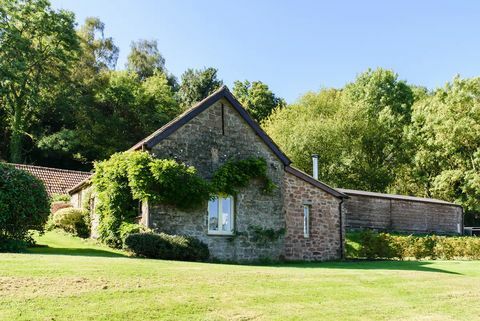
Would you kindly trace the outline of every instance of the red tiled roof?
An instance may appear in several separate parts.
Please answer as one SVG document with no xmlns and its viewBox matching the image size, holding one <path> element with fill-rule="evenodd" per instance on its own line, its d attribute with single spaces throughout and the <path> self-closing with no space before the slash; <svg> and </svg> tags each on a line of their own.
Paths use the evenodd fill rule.
<svg viewBox="0 0 480 321">
<path fill-rule="evenodd" d="M 30 172 L 33 175 L 44 182 L 48 195 L 50 196 L 53 194 L 67 194 L 70 189 L 92 175 L 92 173 L 88 172 L 69 170 L 37 166 L 30 165 L 16 164 L 11 164 L 16 168 Z"/>
</svg>

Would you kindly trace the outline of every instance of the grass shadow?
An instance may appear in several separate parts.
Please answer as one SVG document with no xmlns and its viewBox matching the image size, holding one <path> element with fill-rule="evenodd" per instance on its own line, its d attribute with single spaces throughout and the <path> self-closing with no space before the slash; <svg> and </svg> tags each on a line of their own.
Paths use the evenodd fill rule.
<svg viewBox="0 0 480 321">
<path fill-rule="evenodd" d="M 66 248 L 56 247 L 42 246 L 38 246 L 27 249 L 27 253 L 32 254 L 38 254 L 61 255 L 79 256 L 102 257 L 128 257 L 127 255 L 120 253 L 110 251 L 106 250 L 87 248 Z"/>
<path fill-rule="evenodd" d="M 455 275 L 463 275 L 460 273 L 430 266 L 433 262 L 423 261 L 402 261 L 380 260 L 348 260 L 346 261 L 318 262 L 297 262 L 283 263 L 276 265 L 265 265 L 263 266 L 300 268 L 313 268 L 336 269 L 367 270 L 385 270 L 408 271 L 430 272 L 443 273 Z"/>
</svg>

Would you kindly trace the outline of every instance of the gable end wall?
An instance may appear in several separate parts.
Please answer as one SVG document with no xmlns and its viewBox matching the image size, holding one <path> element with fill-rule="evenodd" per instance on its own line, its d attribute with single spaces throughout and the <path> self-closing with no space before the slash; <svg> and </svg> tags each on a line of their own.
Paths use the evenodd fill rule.
<svg viewBox="0 0 480 321">
<path fill-rule="evenodd" d="M 341 259 L 342 242 L 340 234 L 345 235 L 342 231 L 339 206 L 340 200 L 303 180 L 289 173 L 285 173 L 284 194 L 285 194 L 284 205 L 286 216 L 286 223 L 285 248 L 284 255 L 287 260 L 300 260 L 313 261 Z M 310 217 L 310 237 L 305 238 L 303 231 L 303 208 L 304 204 L 311 204 Z"/>
<path fill-rule="evenodd" d="M 247 261 L 265 258 L 274 259 L 281 258 L 284 246 L 284 235 L 280 235 L 277 239 L 271 242 L 263 243 L 255 241 L 255 235 L 252 228 L 257 227 L 279 231 L 285 228 L 285 220 L 283 208 L 283 177 L 284 173 L 283 164 L 278 158 L 229 103 L 226 99 L 221 99 L 208 108 L 153 147 L 151 151 L 156 157 L 173 159 L 194 166 L 202 177 L 210 179 L 217 168 L 230 159 L 236 160 L 243 159 L 253 156 L 263 158 L 267 161 L 268 169 L 268 175 L 277 186 L 272 195 L 265 195 L 261 193 L 261 182 L 252 181 L 251 185 L 239 191 L 235 198 L 235 226 L 236 234 L 232 236 L 218 236 L 208 235 L 207 224 L 208 215 L 207 204 L 195 211 L 181 211 L 175 208 L 159 204 L 149 204 L 149 226 L 159 232 L 188 235 L 196 237 L 204 242 L 209 246 L 211 257 L 224 260 Z M 223 125 L 222 122 L 222 103 L 223 107 Z"/>
</svg>

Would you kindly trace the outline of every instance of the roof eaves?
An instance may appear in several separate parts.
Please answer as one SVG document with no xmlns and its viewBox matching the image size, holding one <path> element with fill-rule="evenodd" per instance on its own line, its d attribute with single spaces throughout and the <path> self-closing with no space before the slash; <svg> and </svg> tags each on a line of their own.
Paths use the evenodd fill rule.
<svg viewBox="0 0 480 321">
<path fill-rule="evenodd" d="M 70 189 L 68 190 L 68 194 L 72 195 L 73 194 L 78 191 L 91 184 L 90 178 L 91 180 L 91 176 L 90 176 L 76 185 Z"/>
<path fill-rule="evenodd" d="M 405 195 L 391 194 L 372 192 L 358 190 L 344 189 L 342 188 L 338 190 L 347 195 L 356 196 L 361 196 L 365 197 L 378 198 L 389 199 L 403 201 L 415 202 L 424 203 L 435 204 L 449 206 L 454 206 L 458 207 L 463 208 L 462 206 L 457 204 L 441 200 L 429 198 L 424 198 Z"/>
<path fill-rule="evenodd" d="M 286 166 L 285 171 L 309 183 L 314 186 L 319 188 L 335 197 L 343 199 L 348 197 L 349 196 L 345 194 L 316 179 L 302 171 L 294 167 L 290 166 Z"/>
</svg>

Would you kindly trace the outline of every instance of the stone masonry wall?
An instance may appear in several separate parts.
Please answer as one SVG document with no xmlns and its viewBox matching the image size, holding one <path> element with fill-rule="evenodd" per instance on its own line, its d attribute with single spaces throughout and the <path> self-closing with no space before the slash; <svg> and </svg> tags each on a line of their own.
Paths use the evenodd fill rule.
<svg viewBox="0 0 480 321">
<path fill-rule="evenodd" d="M 412 232 L 433 232 L 443 234 L 452 234 L 459 233 L 459 228 L 462 224 L 462 210 L 460 207 L 448 205 L 401 200 L 363 196 L 349 195 L 349 199 L 345 200 L 345 214 L 346 220 L 345 224 L 347 229 L 369 228 L 381 230 Z"/>
<path fill-rule="evenodd" d="M 197 168 L 199 174 L 206 179 L 211 178 L 215 170 L 229 159 L 244 159 L 251 156 L 262 157 L 268 162 L 268 175 L 278 187 L 271 195 L 265 195 L 261 193 L 261 183 L 253 181 L 249 187 L 240 191 L 234 200 L 234 214 L 235 236 L 220 236 L 208 235 L 207 222 L 208 217 L 207 204 L 201 209 L 188 212 L 180 211 L 174 208 L 158 204 L 149 204 L 149 226 L 159 232 L 190 235 L 198 238 L 208 245 L 212 257 L 224 260 L 245 261 L 264 258 L 279 259 L 282 254 L 284 246 L 284 236 L 280 235 L 275 241 L 262 244 L 255 240 L 253 228 L 272 229 L 277 232 L 285 229 L 285 219 L 283 209 L 283 164 L 254 132 L 230 104 L 226 100 L 221 99 L 209 107 L 158 144 L 152 149 L 152 153 L 159 158 L 172 158 Z M 222 125 L 222 103 L 224 107 L 223 126 Z"/>
<path fill-rule="evenodd" d="M 293 260 L 305 260 L 309 261 L 338 259 L 341 258 L 342 241 L 340 237 L 341 225 L 339 206 L 340 200 L 297 177 L 289 173 L 285 173 L 285 200 L 286 223 L 285 248 L 284 255 L 286 259 Z M 304 236 L 303 208 L 304 204 L 311 204 L 310 213 L 310 235 L 307 239 Z"/>
</svg>

